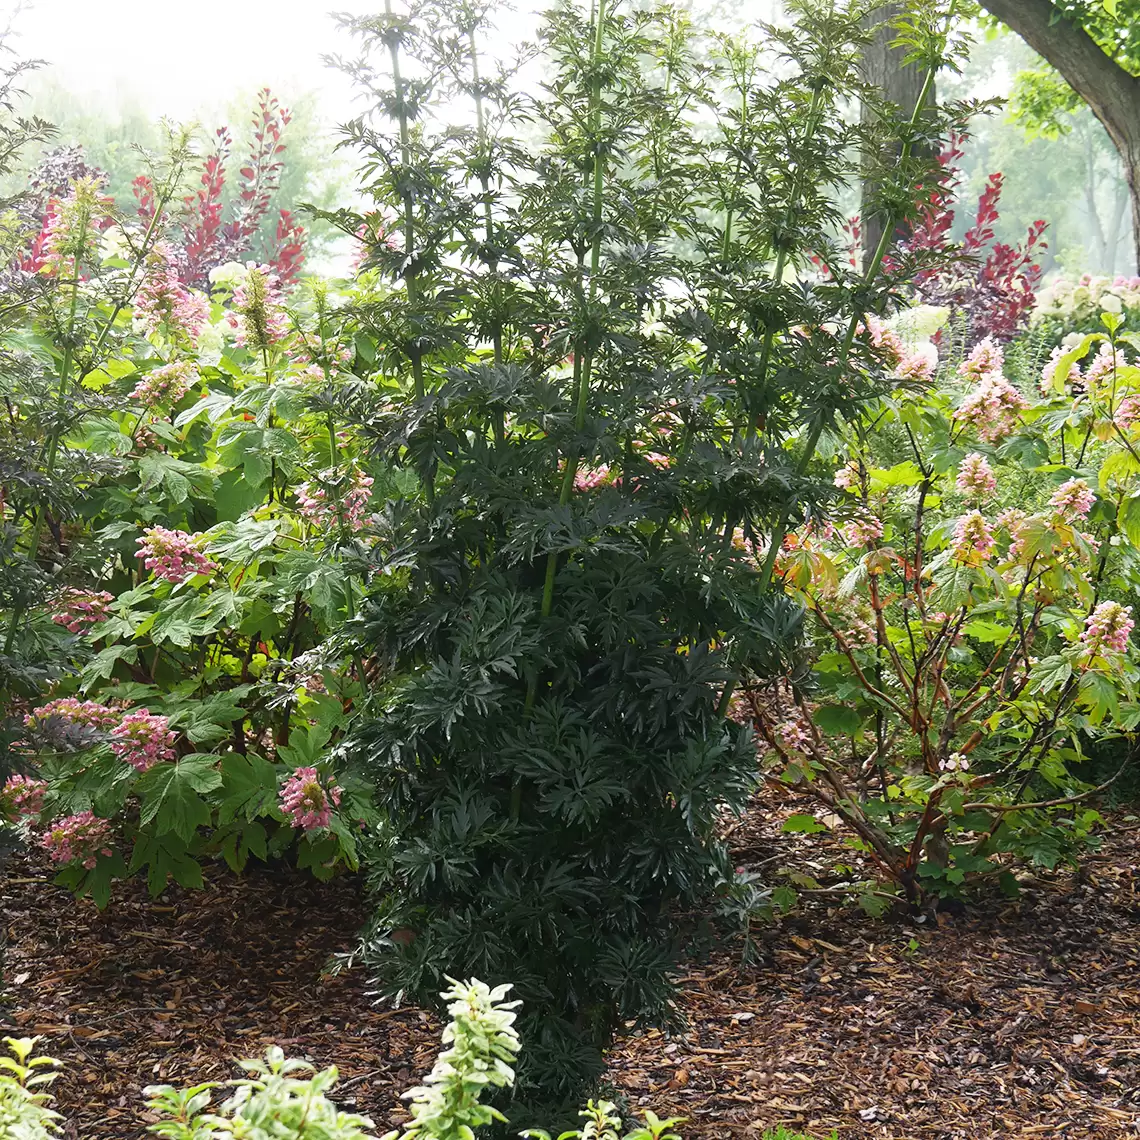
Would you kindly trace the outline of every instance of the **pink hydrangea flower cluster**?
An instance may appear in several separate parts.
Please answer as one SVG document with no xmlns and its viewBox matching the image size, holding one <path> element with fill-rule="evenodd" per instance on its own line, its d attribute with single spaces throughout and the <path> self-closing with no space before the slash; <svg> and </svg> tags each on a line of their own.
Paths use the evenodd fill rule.
<svg viewBox="0 0 1140 1140">
<path fill-rule="evenodd" d="M 963 494 L 977 499 L 993 493 L 996 489 L 997 483 L 993 470 L 985 456 L 975 452 L 964 456 L 956 480 L 956 488 Z"/>
<path fill-rule="evenodd" d="M 1019 422 L 1021 413 L 1028 405 L 1020 393 L 999 374 L 990 373 L 982 377 L 975 388 L 964 399 L 955 413 L 956 419 L 974 426 L 981 440 L 991 443 L 996 442 L 1013 431 Z"/>
<path fill-rule="evenodd" d="M 196 574 L 211 574 L 220 567 L 197 548 L 197 542 L 201 536 L 156 526 L 147 529 L 137 542 L 140 548 L 135 557 L 143 560 L 145 568 L 154 572 L 156 576 L 177 584 Z"/>
<path fill-rule="evenodd" d="M 340 477 L 335 470 L 327 470 L 318 476 L 318 482 L 307 482 L 300 485 L 296 492 L 298 508 L 303 517 L 323 528 L 341 525 L 351 531 L 358 531 L 363 527 L 374 479 L 358 470 L 353 471 L 349 487 L 337 502 L 336 495 L 330 495 L 322 483 L 335 483 Z"/>
<path fill-rule="evenodd" d="M 897 332 L 878 319 L 872 316 L 867 318 L 867 330 L 871 344 L 874 348 L 878 349 L 887 367 L 895 369 L 903 362 L 906 352 L 902 339 Z"/>
<path fill-rule="evenodd" d="M 1068 519 L 1083 518 L 1087 516 L 1095 501 L 1096 495 L 1085 480 L 1074 478 L 1063 483 L 1050 498 L 1050 505 L 1056 513 Z"/>
<path fill-rule="evenodd" d="M 1118 368 L 1124 367 L 1126 363 L 1122 352 L 1114 349 L 1109 343 L 1102 343 L 1097 354 L 1087 366 L 1084 373 L 1084 381 L 1086 386 L 1090 388 L 1107 384 L 1111 384 Z"/>
<path fill-rule="evenodd" d="M 37 817 L 42 808 L 43 798 L 48 786 L 46 781 L 22 775 L 15 775 L 8 778 L 0 791 L 0 814 L 16 820 Z"/>
<path fill-rule="evenodd" d="M 153 333 L 163 326 L 170 334 L 183 333 L 195 342 L 209 320 L 210 308 L 208 297 L 187 288 L 182 282 L 168 247 L 161 243 L 154 250 L 149 260 L 148 270 L 135 302 L 135 312 L 146 330 Z"/>
<path fill-rule="evenodd" d="M 180 361 L 164 365 L 154 370 L 138 382 L 129 397 L 149 407 L 164 403 L 175 404 L 193 387 L 200 383 L 200 377 L 193 363 L 188 361 Z"/>
<path fill-rule="evenodd" d="M 883 537 L 884 529 L 883 522 L 878 518 L 870 516 L 850 521 L 844 528 L 844 535 L 848 545 L 858 547 L 871 545 Z"/>
<path fill-rule="evenodd" d="M 901 379 L 926 383 L 933 380 L 936 368 L 936 358 L 922 351 L 905 352 L 895 369 L 895 375 Z"/>
<path fill-rule="evenodd" d="M 159 762 L 176 760 L 177 754 L 173 747 L 177 734 L 169 728 L 168 718 L 161 715 L 153 715 L 145 708 L 125 715 L 120 724 L 111 730 L 111 748 L 115 755 L 142 773 Z"/>
<path fill-rule="evenodd" d="M 578 469 L 575 475 L 574 484 L 576 491 L 589 491 L 603 485 L 609 481 L 611 472 L 609 465 L 604 464 L 594 468 L 586 467 Z"/>
<path fill-rule="evenodd" d="M 107 224 L 115 202 L 104 194 L 104 180 L 100 177 L 84 177 L 76 180 L 65 197 L 55 202 L 54 209 L 45 220 L 44 233 L 44 265 L 56 270 L 73 259 L 83 262 L 94 258 L 100 232 Z"/>
<path fill-rule="evenodd" d="M 853 490 L 858 488 L 860 483 L 860 471 L 857 463 L 850 461 L 836 472 L 833 482 L 837 488 L 845 490 Z"/>
<path fill-rule="evenodd" d="M 109 845 L 110 827 L 107 820 L 97 817 L 89 810 L 56 820 L 48 826 L 40 841 L 52 861 L 61 864 L 77 862 L 87 869 L 94 868 L 99 856 L 109 856 L 113 853 Z"/>
<path fill-rule="evenodd" d="M 968 565 L 978 565 L 990 556 L 995 546 L 995 539 L 985 518 L 979 511 L 975 510 L 962 515 L 956 522 L 954 529 L 954 543 L 952 549 L 952 556 L 956 562 Z"/>
<path fill-rule="evenodd" d="M 340 787 L 331 782 L 325 788 L 316 769 L 312 767 L 298 767 L 282 786 L 279 803 L 282 811 L 292 818 L 293 827 L 307 831 L 329 827 L 332 807 L 339 806 L 342 792 Z"/>
<path fill-rule="evenodd" d="M 64 626 L 70 633 L 79 633 L 89 627 L 105 620 L 108 615 L 107 607 L 113 600 L 112 594 L 102 591 L 95 592 L 76 588 L 67 588 L 58 595 L 53 604 L 55 611 L 51 616 L 52 622 Z"/>
<path fill-rule="evenodd" d="M 1066 353 L 1067 349 L 1062 345 L 1058 345 L 1053 348 L 1049 359 L 1042 368 L 1040 385 L 1043 395 L 1050 395 L 1053 391 L 1054 376 L 1060 357 Z M 1073 362 L 1064 383 L 1071 386 L 1078 386 L 1084 383 L 1080 367 L 1077 363 Z"/>
<path fill-rule="evenodd" d="M 232 304 L 235 311 L 228 314 L 227 320 L 237 332 L 237 342 L 259 352 L 270 348 L 284 340 L 288 335 L 289 327 L 280 280 L 270 266 L 249 262 L 245 276 L 235 285 Z"/>
<path fill-rule="evenodd" d="M 1135 624 L 1131 616 L 1131 608 L 1112 601 L 1107 601 L 1099 604 L 1086 620 L 1085 627 L 1080 637 L 1088 656 L 1092 657 L 1106 650 L 1118 653 L 1126 652 L 1129 637 Z"/>
<path fill-rule="evenodd" d="M 1004 356 L 1002 348 L 991 337 L 986 337 L 974 347 L 967 358 L 959 366 L 959 374 L 969 380 L 976 381 L 989 374 L 1002 372 L 1004 364 Z"/>
<path fill-rule="evenodd" d="M 800 716 L 793 716 L 775 726 L 773 734 L 781 745 L 790 750 L 805 752 L 811 747 L 813 740 L 810 730 Z"/>
<path fill-rule="evenodd" d="M 1140 417 L 1140 396 L 1130 395 L 1122 400 L 1116 410 L 1113 419 L 1115 426 L 1122 431 L 1128 431 Z"/>
<path fill-rule="evenodd" d="M 74 724 L 101 729 L 110 729 L 118 723 L 121 715 L 119 711 L 95 701 L 80 701 L 74 697 L 66 697 L 56 699 L 34 709 L 23 718 L 26 727 L 35 728 L 41 726 L 53 717 L 62 719 Z"/>
</svg>

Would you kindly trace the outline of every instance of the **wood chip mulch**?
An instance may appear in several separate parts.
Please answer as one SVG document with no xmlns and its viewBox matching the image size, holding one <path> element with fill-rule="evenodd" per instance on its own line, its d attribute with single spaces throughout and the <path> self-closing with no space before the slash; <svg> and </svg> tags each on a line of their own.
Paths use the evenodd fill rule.
<svg viewBox="0 0 1140 1140">
<path fill-rule="evenodd" d="M 714 944 L 683 970 L 681 1011 L 688 1025 L 674 1033 L 632 1032 L 613 1049 L 609 1080 L 631 1103 L 686 1117 L 685 1140 L 754 1140 L 775 1124 L 839 1140 L 1001 1140 L 1025 1137 L 1112 1138 L 1140 1135 L 1140 832 L 1126 819 L 1077 876 L 1066 870 L 1042 876 L 1016 900 L 989 899 L 928 929 L 819 903 L 756 934 L 755 961 L 742 963 L 740 942 Z M 351 879 L 322 885 L 282 870 L 252 870 L 240 880 L 218 870 L 204 893 L 172 889 L 153 903 L 139 884 L 122 884 L 104 914 L 56 889 L 42 861 L 25 855 L 10 862 L 0 893 L 8 944 L 0 1034 L 44 1034 L 46 1048 L 67 1064 L 56 1090 L 72 1138 L 127 1140 L 146 1136 L 142 1086 L 232 1077 L 232 1057 L 260 1053 L 269 1043 L 341 1071 L 340 1103 L 373 1116 L 381 1133 L 404 1118 L 397 1097 L 430 1067 L 437 1047 L 439 1020 L 417 1009 L 375 1007 L 361 970 L 327 975 L 329 958 L 351 948 L 366 909 Z M 740 862 L 763 864 L 787 844 L 771 811 L 758 813 L 737 837 Z M 835 854 L 813 836 L 801 844 L 812 870 Z"/>
</svg>

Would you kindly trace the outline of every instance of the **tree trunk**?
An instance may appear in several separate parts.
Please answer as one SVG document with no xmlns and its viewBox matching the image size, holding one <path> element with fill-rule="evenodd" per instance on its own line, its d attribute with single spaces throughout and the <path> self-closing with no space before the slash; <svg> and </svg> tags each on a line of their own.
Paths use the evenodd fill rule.
<svg viewBox="0 0 1140 1140">
<path fill-rule="evenodd" d="M 1079 25 L 1061 17 L 1051 0 L 980 0 L 982 7 L 1022 37 L 1028 45 L 1056 69 L 1102 123 L 1120 156 L 1131 200 L 1134 254 L 1140 267 L 1140 81 L 1112 60 Z"/>
<path fill-rule="evenodd" d="M 904 116 L 913 114 L 926 77 L 923 68 L 903 65 L 907 48 L 891 48 L 891 41 L 898 35 L 892 24 L 905 7 L 904 0 L 886 0 L 864 17 L 864 26 L 873 29 L 873 37 L 863 51 L 862 72 L 867 82 L 877 88 L 884 98 L 899 106 Z M 863 261 L 865 268 L 873 256 L 882 237 L 884 220 L 881 211 L 875 211 L 874 204 L 878 186 L 865 177 L 862 188 L 861 216 Z M 895 241 L 909 236 L 909 229 L 905 223 L 900 226 Z M 872 113 L 865 105 L 861 113 L 866 125 Z M 930 103 L 935 99 L 931 88 Z"/>
</svg>

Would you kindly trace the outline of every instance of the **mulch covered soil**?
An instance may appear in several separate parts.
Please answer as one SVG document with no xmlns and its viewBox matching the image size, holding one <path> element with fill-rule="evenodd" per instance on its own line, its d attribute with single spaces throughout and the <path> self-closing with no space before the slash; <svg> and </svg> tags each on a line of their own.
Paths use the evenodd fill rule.
<svg viewBox="0 0 1140 1140">
<path fill-rule="evenodd" d="M 627 1036 L 612 1053 L 610 1079 L 632 1102 L 688 1117 L 686 1139 L 753 1138 L 778 1123 L 826 1137 L 965 1140 L 1024 1137 L 1107 1138 L 1140 1135 L 1140 903 L 1134 823 L 1126 819 L 1078 878 L 1066 871 L 1042 878 L 1015 901 L 994 899 L 925 929 L 816 903 L 814 909 L 757 932 L 756 961 L 743 965 L 739 943 L 718 944 L 683 970 L 681 1011 L 689 1024 L 671 1035 L 653 1031 Z M 279 1043 L 287 1053 L 340 1068 L 339 1102 L 374 1116 L 381 1132 L 403 1119 L 396 1100 L 433 1062 L 440 1025 L 421 1010 L 376 1008 L 359 969 L 329 976 L 329 958 L 351 948 L 365 908 L 351 879 L 323 886 L 283 871 L 253 870 L 240 880 L 218 871 L 204 893 L 172 889 L 154 903 L 136 883 L 121 886 L 104 914 L 51 886 L 49 867 L 27 855 L 11 862 L 0 895 L 8 941 L 6 1005 L 0 1006 L 0 1033 L 45 1035 L 45 1048 L 67 1064 L 55 1091 L 72 1135 L 91 1140 L 145 1136 L 141 1088 L 152 1083 L 184 1083 L 233 1075 L 230 1059 Z M 769 805 L 734 835 L 741 864 L 761 864 L 789 846 Z M 836 854 L 815 836 L 800 842 L 799 856 L 815 873 Z"/>
</svg>

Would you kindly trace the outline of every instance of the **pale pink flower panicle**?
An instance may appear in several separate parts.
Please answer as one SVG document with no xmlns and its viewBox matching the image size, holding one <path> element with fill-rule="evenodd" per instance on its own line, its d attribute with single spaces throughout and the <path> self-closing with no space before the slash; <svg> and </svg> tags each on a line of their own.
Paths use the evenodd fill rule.
<svg viewBox="0 0 1140 1140">
<path fill-rule="evenodd" d="M 1087 618 L 1080 639 L 1085 648 L 1086 655 L 1091 658 L 1107 650 L 1118 654 L 1126 651 L 1130 634 L 1134 627 L 1130 606 L 1124 606 L 1112 601 L 1106 601 L 1099 604 Z"/>
<path fill-rule="evenodd" d="M 593 490 L 607 483 L 610 479 L 611 471 L 609 465 L 603 464 L 597 467 L 581 467 L 575 472 L 574 486 L 577 491 L 588 491 Z"/>
<path fill-rule="evenodd" d="M 135 313 L 149 333 L 163 328 L 171 335 L 184 334 L 195 342 L 210 318 L 210 303 L 205 295 L 187 288 L 181 280 L 170 248 L 161 242 L 155 248 L 148 259 L 146 276 L 135 301 Z"/>
<path fill-rule="evenodd" d="M 1062 345 L 1058 345 L 1053 348 L 1049 359 L 1042 368 L 1040 384 L 1042 393 L 1047 396 L 1053 392 L 1053 385 L 1056 368 L 1061 356 L 1065 355 L 1067 349 Z M 1064 384 L 1070 386 L 1080 386 L 1083 382 L 1083 378 L 1079 364 L 1074 361 L 1070 366 L 1068 374 L 1065 378 Z"/>
<path fill-rule="evenodd" d="M 1073 478 L 1060 485 L 1050 499 L 1050 505 L 1057 514 L 1068 520 L 1086 517 L 1094 504 L 1096 495 L 1084 479 Z"/>
<path fill-rule="evenodd" d="M 0 790 L 0 815 L 18 821 L 37 817 L 42 809 L 42 802 L 48 786 L 46 781 L 22 775 L 15 775 L 8 778 Z"/>
<path fill-rule="evenodd" d="M 247 272 L 235 287 L 232 302 L 234 311 L 228 315 L 229 324 L 237 330 L 237 342 L 257 352 L 265 351 L 282 342 L 288 335 L 289 326 L 280 279 L 270 266 L 250 262 L 247 267 Z"/>
<path fill-rule="evenodd" d="M 321 473 L 316 481 L 302 483 L 296 490 L 298 509 L 302 516 L 321 528 L 331 528 L 340 525 L 353 532 L 358 531 L 364 526 L 366 511 L 371 498 L 371 488 L 375 480 L 358 469 L 352 472 L 347 488 L 339 498 L 330 492 L 327 485 L 334 486 L 344 478 L 335 470 L 330 469 Z"/>
<path fill-rule="evenodd" d="M 1029 406 L 1020 393 L 999 374 L 990 373 L 983 376 L 962 402 L 955 413 L 956 419 L 974 426 L 980 439 L 986 442 L 993 443 L 1012 433 L 1020 420 L 1021 412 Z"/>
<path fill-rule="evenodd" d="M 1140 396 L 1134 395 L 1129 395 L 1122 400 L 1116 409 L 1113 418 L 1114 425 L 1121 431 L 1128 431 L 1140 417 Z"/>
<path fill-rule="evenodd" d="M 1102 343 L 1096 355 L 1085 369 L 1084 380 L 1087 387 L 1091 389 L 1111 383 L 1118 369 L 1124 366 L 1125 362 L 1122 351 L 1116 350 L 1110 343 Z"/>
<path fill-rule="evenodd" d="M 858 489 L 860 482 L 860 472 L 858 464 L 854 461 L 849 461 L 835 473 L 833 482 L 836 487 L 843 490 L 853 490 Z"/>
<path fill-rule="evenodd" d="M 145 708 L 125 715 L 120 724 L 111 730 L 111 748 L 115 755 L 142 773 L 157 763 L 176 760 L 177 753 L 173 746 L 177 734 L 169 728 L 168 718 L 161 715 L 153 715 Z"/>
<path fill-rule="evenodd" d="M 892 370 L 898 368 L 906 355 L 905 347 L 901 338 L 897 332 L 875 317 L 869 316 L 867 320 L 867 329 L 871 345 L 879 351 L 885 365 Z"/>
<path fill-rule="evenodd" d="M 963 515 L 956 521 L 954 529 L 954 542 L 952 548 L 952 556 L 956 562 L 967 565 L 979 565 L 992 554 L 995 544 L 994 537 L 986 520 L 980 511 L 974 510 Z"/>
<path fill-rule="evenodd" d="M 955 483 L 959 492 L 972 498 L 983 498 L 993 493 L 997 486 L 996 477 L 986 457 L 976 452 L 964 456 Z"/>
<path fill-rule="evenodd" d="M 106 730 L 111 728 L 118 723 L 121 715 L 119 711 L 95 701 L 80 701 L 74 697 L 62 697 L 35 708 L 24 716 L 24 726 L 30 728 L 40 728 L 52 718 L 58 718 L 72 724 Z"/>
<path fill-rule="evenodd" d="M 200 377 L 193 363 L 188 361 L 178 361 L 154 369 L 138 382 L 129 397 L 149 407 L 165 403 L 175 405 L 189 390 L 200 382 Z"/>
<path fill-rule="evenodd" d="M 140 548 L 135 557 L 143 559 L 145 568 L 154 572 L 156 576 L 178 584 L 197 574 L 209 575 L 219 568 L 196 545 L 201 536 L 157 526 L 147 529 L 137 542 Z"/>
<path fill-rule="evenodd" d="M 988 337 L 977 343 L 968 356 L 959 366 L 959 374 L 969 380 L 976 381 L 991 373 L 1001 374 L 1004 364 L 1003 350 L 992 338 Z"/>
<path fill-rule="evenodd" d="M 870 546 L 883 537 L 884 529 L 883 522 L 873 515 L 850 521 L 844 528 L 844 535 L 848 545 L 855 547 Z"/>
<path fill-rule="evenodd" d="M 331 781 L 325 787 L 315 767 L 298 767 L 281 788 L 279 803 L 282 812 L 291 818 L 294 828 L 306 831 L 329 827 L 331 818 L 331 810 L 340 804 L 342 789 Z"/>
<path fill-rule="evenodd" d="M 109 843 L 110 837 L 110 827 L 108 821 L 98 817 L 89 810 L 56 820 L 48 826 L 40 841 L 52 861 L 59 864 L 78 863 L 88 870 L 94 868 L 100 855 L 109 857 L 112 853 Z"/>
<path fill-rule="evenodd" d="M 102 591 L 93 591 L 75 588 L 67 588 L 54 598 L 53 607 L 55 611 L 51 616 L 53 622 L 63 626 L 71 633 L 78 633 L 108 618 L 108 606 L 113 600 L 112 594 Z"/>
</svg>

